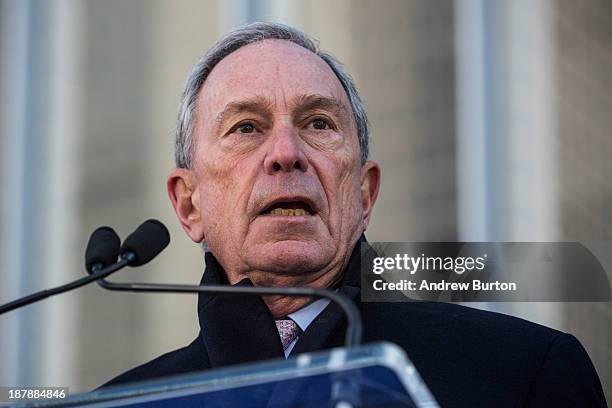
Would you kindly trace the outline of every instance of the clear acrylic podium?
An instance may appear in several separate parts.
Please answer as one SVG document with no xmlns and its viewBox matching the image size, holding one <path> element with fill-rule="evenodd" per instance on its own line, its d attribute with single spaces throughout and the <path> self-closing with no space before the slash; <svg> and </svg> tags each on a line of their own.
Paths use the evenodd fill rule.
<svg viewBox="0 0 612 408">
<path fill-rule="evenodd" d="M 413 365 L 399 347 L 390 343 L 374 343 L 353 348 L 341 348 L 306 354 L 284 360 L 273 360 L 205 371 L 116 387 L 72 396 L 64 400 L 37 402 L 19 405 L 23 407 L 69 407 L 74 406 L 101 407 L 223 407 L 276 408 L 295 407 L 303 408 L 430 407 L 439 407 Z"/>
</svg>

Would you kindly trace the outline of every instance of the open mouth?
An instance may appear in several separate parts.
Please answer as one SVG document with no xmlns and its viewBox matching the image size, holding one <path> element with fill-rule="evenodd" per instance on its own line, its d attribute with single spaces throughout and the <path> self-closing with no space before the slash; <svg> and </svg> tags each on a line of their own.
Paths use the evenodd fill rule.
<svg viewBox="0 0 612 408">
<path fill-rule="evenodd" d="M 309 204 L 303 201 L 280 201 L 274 203 L 265 209 L 260 213 L 263 215 L 290 216 L 305 216 L 312 215 L 315 213 L 312 208 Z"/>
</svg>

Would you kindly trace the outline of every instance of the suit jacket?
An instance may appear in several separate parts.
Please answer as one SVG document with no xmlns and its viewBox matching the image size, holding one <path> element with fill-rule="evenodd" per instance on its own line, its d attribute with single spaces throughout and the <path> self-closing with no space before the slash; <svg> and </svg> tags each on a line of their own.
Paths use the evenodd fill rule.
<svg viewBox="0 0 612 408">
<path fill-rule="evenodd" d="M 478 310 L 454 304 L 435 302 L 371 303 L 360 302 L 360 262 L 371 263 L 375 254 L 369 250 L 362 256 L 358 243 L 352 254 L 339 290 L 353 300 L 361 311 L 364 328 L 364 342 L 390 341 L 403 348 L 442 407 L 605 407 L 606 403 L 598 376 L 585 350 L 574 336 L 520 319 L 502 314 Z M 166 354 L 116 377 L 105 386 L 273 358 L 283 358 L 283 351 L 272 315 L 261 298 L 257 297 L 200 294 L 198 300 L 199 336 L 188 346 Z M 339 307 L 331 302 L 300 337 L 291 354 L 343 346 L 346 321 Z M 201 284 L 228 284 L 224 272 L 212 254 L 206 253 L 206 268 Z M 238 285 L 253 285 L 246 278 Z"/>
</svg>

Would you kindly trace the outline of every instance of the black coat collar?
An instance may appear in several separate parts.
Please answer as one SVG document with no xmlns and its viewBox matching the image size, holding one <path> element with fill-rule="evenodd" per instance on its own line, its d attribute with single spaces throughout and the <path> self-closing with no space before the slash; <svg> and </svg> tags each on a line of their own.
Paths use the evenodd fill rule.
<svg viewBox="0 0 612 408">
<path fill-rule="evenodd" d="M 241 296 L 217 295 L 201 293 L 198 298 L 198 314 L 200 326 L 200 336 L 206 347 L 212 367 L 243 363 L 251 361 L 284 357 L 283 351 L 272 315 L 262 299 L 257 296 Z M 343 343 L 346 321 L 342 311 L 337 305 L 330 303 L 300 337 L 292 352 L 292 355 L 310 351 L 339 346 Z M 359 304 L 360 291 L 361 262 L 369 258 L 369 253 L 362 259 L 361 243 L 367 243 L 363 234 L 353 250 L 342 281 L 338 290 Z M 212 254 L 208 251 L 205 255 L 206 268 L 201 284 L 228 284 L 224 270 Z M 244 279 L 236 285 L 245 286 L 254 286 L 249 279 Z"/>
</svg>

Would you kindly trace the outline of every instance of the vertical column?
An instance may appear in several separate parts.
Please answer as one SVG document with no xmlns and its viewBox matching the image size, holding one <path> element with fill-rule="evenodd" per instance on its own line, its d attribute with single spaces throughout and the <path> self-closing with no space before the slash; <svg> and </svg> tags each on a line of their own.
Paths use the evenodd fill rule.
<svg viewBox="0 0 612 408">
<path fill-rule="evenodd" d="M 549 1 L 534 3 L 521 0 L 509 2 L 489 2 L 477 0 L 456 0 L 455 5 L 456 16 L 457 88 L 457 161 L 460 239 L 465 240 L 517 241 L 553 241 L 558 239 L 557 154 L 557 110 L 554 82 L 554 45 Z M 552 326 L 559 325 L 558 307 L 553 304 L 500 304 L 480 306 L 515 313 Z"/>
<path fill-rule="evenodd" d="M 488 108 L 486 100 L 487 78 L 486 70 L 484 4 L 484 0 L 456 0 L 455 5 L 455 63 L 456 81 L 457 171 L 458 234 L 460 241 L 485 241 L 490 238 L 487 230 L 488 220 L 487 191 L 487 128 Z"/>
<path fill-rule="evenodd" d="M 0 144 L 0 163 L 3 176 L 3 192 L 0 196 L 0 222 L 2 226 L 0 240 L 0 301 L 4 303 L 24 294 L 22 287 L 22 250 L 25 231 L 22 225 L 25 187 L 23 160 L 25 148 L 26 92 L 26 68 L 28 56 L 29 1 L 0 1 Z M 0 316 L 0 330 L 3 334 L 0 338 L 0 383 L 9 386 L 17 386 L 19 377 L 20 335 L 20 312 L 14 312 Z"/>
<path fill-rule="evenodd" d="M 34 1 L 10 1 L 2 3 L 2 44 L 0 52 L 2 62 L 1 129 L 3 176 L 3 192 L 1 200 L 3 235 L 0 244 L 2 268 L 1 285 L 3 302 L 45 288 L 62 284 L 80 274 L 81 254 L 74 254 L 74 236 L 79 224 L 78 195 L 75 186 L 80 167 L 77 152 L 77 139 L 80 115 L 78 111 L 80 34 L 77 23 L 81 19 L 77 1 L 64 0 L 51 4 Z M 72 370 L 77 338 L 76 304 L 74 294 L 51 298 L 3 316 L 0 322 L 2 335 L 0 377 L 5 385 L 66 385 L 73 379 Z"/>
<path fill-rule="evenodd" d="M 76 278 L 85 273 L 82 267 L 82 244 L 77 241 L 81 223 L 79 195 L 80 174 L 83 163 L 80 156 L 82 89 L 82 37 L 83 5 L 81 0 L 58 0 L 49 11 L 50 29 L 49 84 L 50 88 L 48 133 L 49 145 L 49 162 L 46 174 L 48 190 L 46 203 L 40 203 L 47 208 L 47 237 L 44 260 L 50 274 L 46 275 L 45 287 L 50 287 Z M 73 384 L 77 381 L 76 362 L 79 337 L 79 296 L 73 293 L 49 302 L 44 323 L 45 330 L 43 364 L 46 368 L 42 374 L 42 384 L 57 385 Z M 65 383 L 57 384 L 60 378 Z"/>
</svg>

